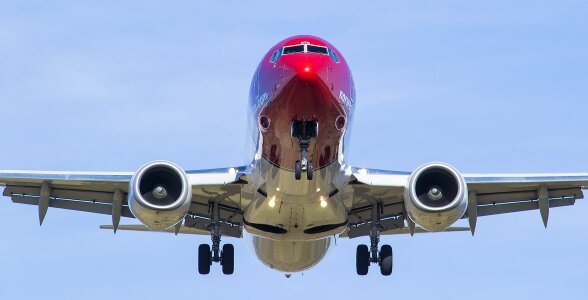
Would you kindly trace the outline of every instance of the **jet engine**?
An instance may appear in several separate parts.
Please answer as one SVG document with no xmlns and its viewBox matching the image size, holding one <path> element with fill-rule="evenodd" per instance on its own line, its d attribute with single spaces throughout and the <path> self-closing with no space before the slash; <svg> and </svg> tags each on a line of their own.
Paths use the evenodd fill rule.
<svg viewBox="0 0 588 300">
<path fill-rule="evenodd" d="M 179 167 L 171 162 L 163 161 L 155 161 L 142 166 L 135 174 L 131 180 L 129 188 L 128 201 L 130 209 L 134 216 L 150 229 L 155 230 L 163 230 L 175 225 L 179 222 L 184 219 L 189 210 L 192 196 L 192 189 L 186 173 Z"/>
<path fill-rule="evenodd" d="M 428 163 L 417 168 L 410 176 L 404 192 L 404 199 L 406 210 L 410 219 L 425 229 L 434 232 L 443 231 L 463 216 L 467 208 L 468 198 L 467 186 L 463 177 L 455 168 L 447 164 L 441 163 Z"/>
</svg>

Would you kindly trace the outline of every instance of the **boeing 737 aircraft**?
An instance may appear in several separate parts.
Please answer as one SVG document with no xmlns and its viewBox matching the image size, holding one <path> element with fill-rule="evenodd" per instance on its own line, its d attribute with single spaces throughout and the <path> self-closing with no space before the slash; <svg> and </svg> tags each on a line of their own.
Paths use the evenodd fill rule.
<svg viewBox="0 0 588 300">
<path fill-rule="evenodd" d="M 254 73 L 250 89 L 248 115 L 249 158 L 245 165 L 206 170 L 185 169 L 169 161 L 155 161 L 147 163 L 135 172 L 79 172 L 0 170 L 0 184 L 5 186 L 3 195 L 11 198 L 13 202 L 38 206 L 39 218 L 41 224 L 49 207 L 112 215 L 112 225 L 101 227 L 114 230 L 157 231 L 211 236 L 212 244 L 201 244 L 198 249 L 198 269 L 200 274 L 209 274 L 212 263 L 221 263 L 223 274 L 232 274 L 234 270 L 234 247 L 230 244 L 221 244 L 221 237 L 246 237 L 251 244 L 258 259 L 270 268 L 287 273 L 303 271 L 319 263 L 331 245 L 333 236 L 364 239 L 367 243 L 358 246 L 356 253 L 356 273 L 365 276 L 371 264 L 377 265 L 382 275 L 390 275 L 392 271 L 392 248 L 388 245 L 378 246 L 381 235 L 412 234 L 420 232 L 469 231 L 474 234 L 478 217 L 537 209 L 546 227 L 550 208 L 572 205 L 583 196 L 582 189 L 588 187 L 588 173 L 566 174 L 462 174 L 455 167 L 439 162 L 427 163 L 410 172 L 359 168 L 348 165 L 345 155 L 350 144 L 350 133 L 356 99 L 352 74 L 341 52 L 325 40 L 312 36 L 294 36 L 278 42 L 262 59 Z M 121 217 L 136 218 L 142 225 L 120 225 Z M 460 219 L 468 219 L 470 228 L 450 227 Z"/>
</svg>

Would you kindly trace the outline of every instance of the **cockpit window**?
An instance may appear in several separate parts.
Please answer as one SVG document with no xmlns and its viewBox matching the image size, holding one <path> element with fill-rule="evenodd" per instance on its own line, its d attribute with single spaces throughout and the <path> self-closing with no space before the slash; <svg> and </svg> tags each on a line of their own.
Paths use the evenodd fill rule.
<svg viewBox="0 0 588 300">
<path fill-rule="evenodd" d="M 282 55 L 285 55 L 297 53 L 313 53 L 325 55 L 329 55 L 335 63 L 339 63 L 340 61 L 336 53 L 332 50 L 324 46 L 320 46 L 308 44 L 307 42 L 303 42 L 303 43 L 299 45 L 285 46 L 279 54 L 272 55 L 271 61 L 273 62 Z M 277 56 L 274 61 L 274 55 L 278 55 Z"/>
<path fill-rule="evenodd" d="M 305 52 L 305 45 L 296 45 L 294 46 L 288 46 L 283 48 L 283 53 L 284 55 L 296 53 L 303 52 Z"/>
<path fill-rule="evenodd" d="M 340 61 L 337 55 L 333 50 L 329 49 L 328 48 L 329 56 L 332 58 L 335 63 L 339 63 Z"/>
<path fill-rule="evenodd" d="M 311 45 L 307 45 L 307 52 L 317 53 L 327 55 L 328 53 L 327 49 L 326 47 Z"/>
<path fill-rule="evenodd" d="M 271 64 L 272 63 L 275 63 L 277 59 L 281 56 L 282 50 L 283 49 L 279 49 L 275 51 L 272 55 L 270 59 Z"/>
</svg>

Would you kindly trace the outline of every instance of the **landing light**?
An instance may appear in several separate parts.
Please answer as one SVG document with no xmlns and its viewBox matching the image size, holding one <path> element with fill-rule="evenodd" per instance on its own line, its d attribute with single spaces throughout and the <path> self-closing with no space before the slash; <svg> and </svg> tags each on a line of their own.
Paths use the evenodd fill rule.
<svg viewBox="0 0 588 300">
<path fill-rule="evenodd" d="M 320 199 L 320 206 L 323 208 L 327 207 L 328 204 L 327 201 L 326 201 L 324 196 L 321 196 Z"/>
<path fill-rule="evenodd" d="M 269 207 L 273 208 L 274 206 L 275 208 L 276 203 L 275 196 L 272 196 L 272 197 L 269 201 L 268 203 Z"/>
</svg>

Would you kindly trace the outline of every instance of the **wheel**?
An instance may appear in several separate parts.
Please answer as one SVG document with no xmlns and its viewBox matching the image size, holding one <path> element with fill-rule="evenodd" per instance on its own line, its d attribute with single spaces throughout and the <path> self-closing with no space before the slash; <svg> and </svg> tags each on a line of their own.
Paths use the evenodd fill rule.
<svg viewBox="0 0 588 300">
<path fill-rule="evenodd" d="M 370 263 L 370 254 L 367 245 L 359 245 L 357 246 L 356 257 L 356 270 L 358 275 L 366 275 L 368 272 L 369 267 Z"/>
<path fill-rule="evenodd" d="M 307 166 L 307 180 L 312 180 L 313 178 L 313 168 L 312 161 L 308 161 Z"/>
<path fill-rule="evenodd" d="M 234 270 L 234 246 L 231 244 L 224 244 L 222 249 L 221 256 L 221 262 L 223 274 L 228 275 L 233 274 Z"/>
<path fill-rule="evenodd" d="M 200 274 L 209 274 L 210 270 L 211 262 L 211 255 L 210 246 L 207 244 L 200 244 L 198 250 L 198 270 Z"/>
<path fill-rule="evenodd" d="M 389 245 L 384 245 L 381 247 L 380 254 L 380 270 L 382 275 L 387 276 L 391 275 L 392 271 L 393 263 L 393 256 L 392 247 Z"/>
<path fill-rule="evenodd" d="M 301 161 L 297 160 L 295 164 L 295 178 L 296 180 L 300 180 L 301 178 L 302 170 L 302 166 Z"/>
</svg>

